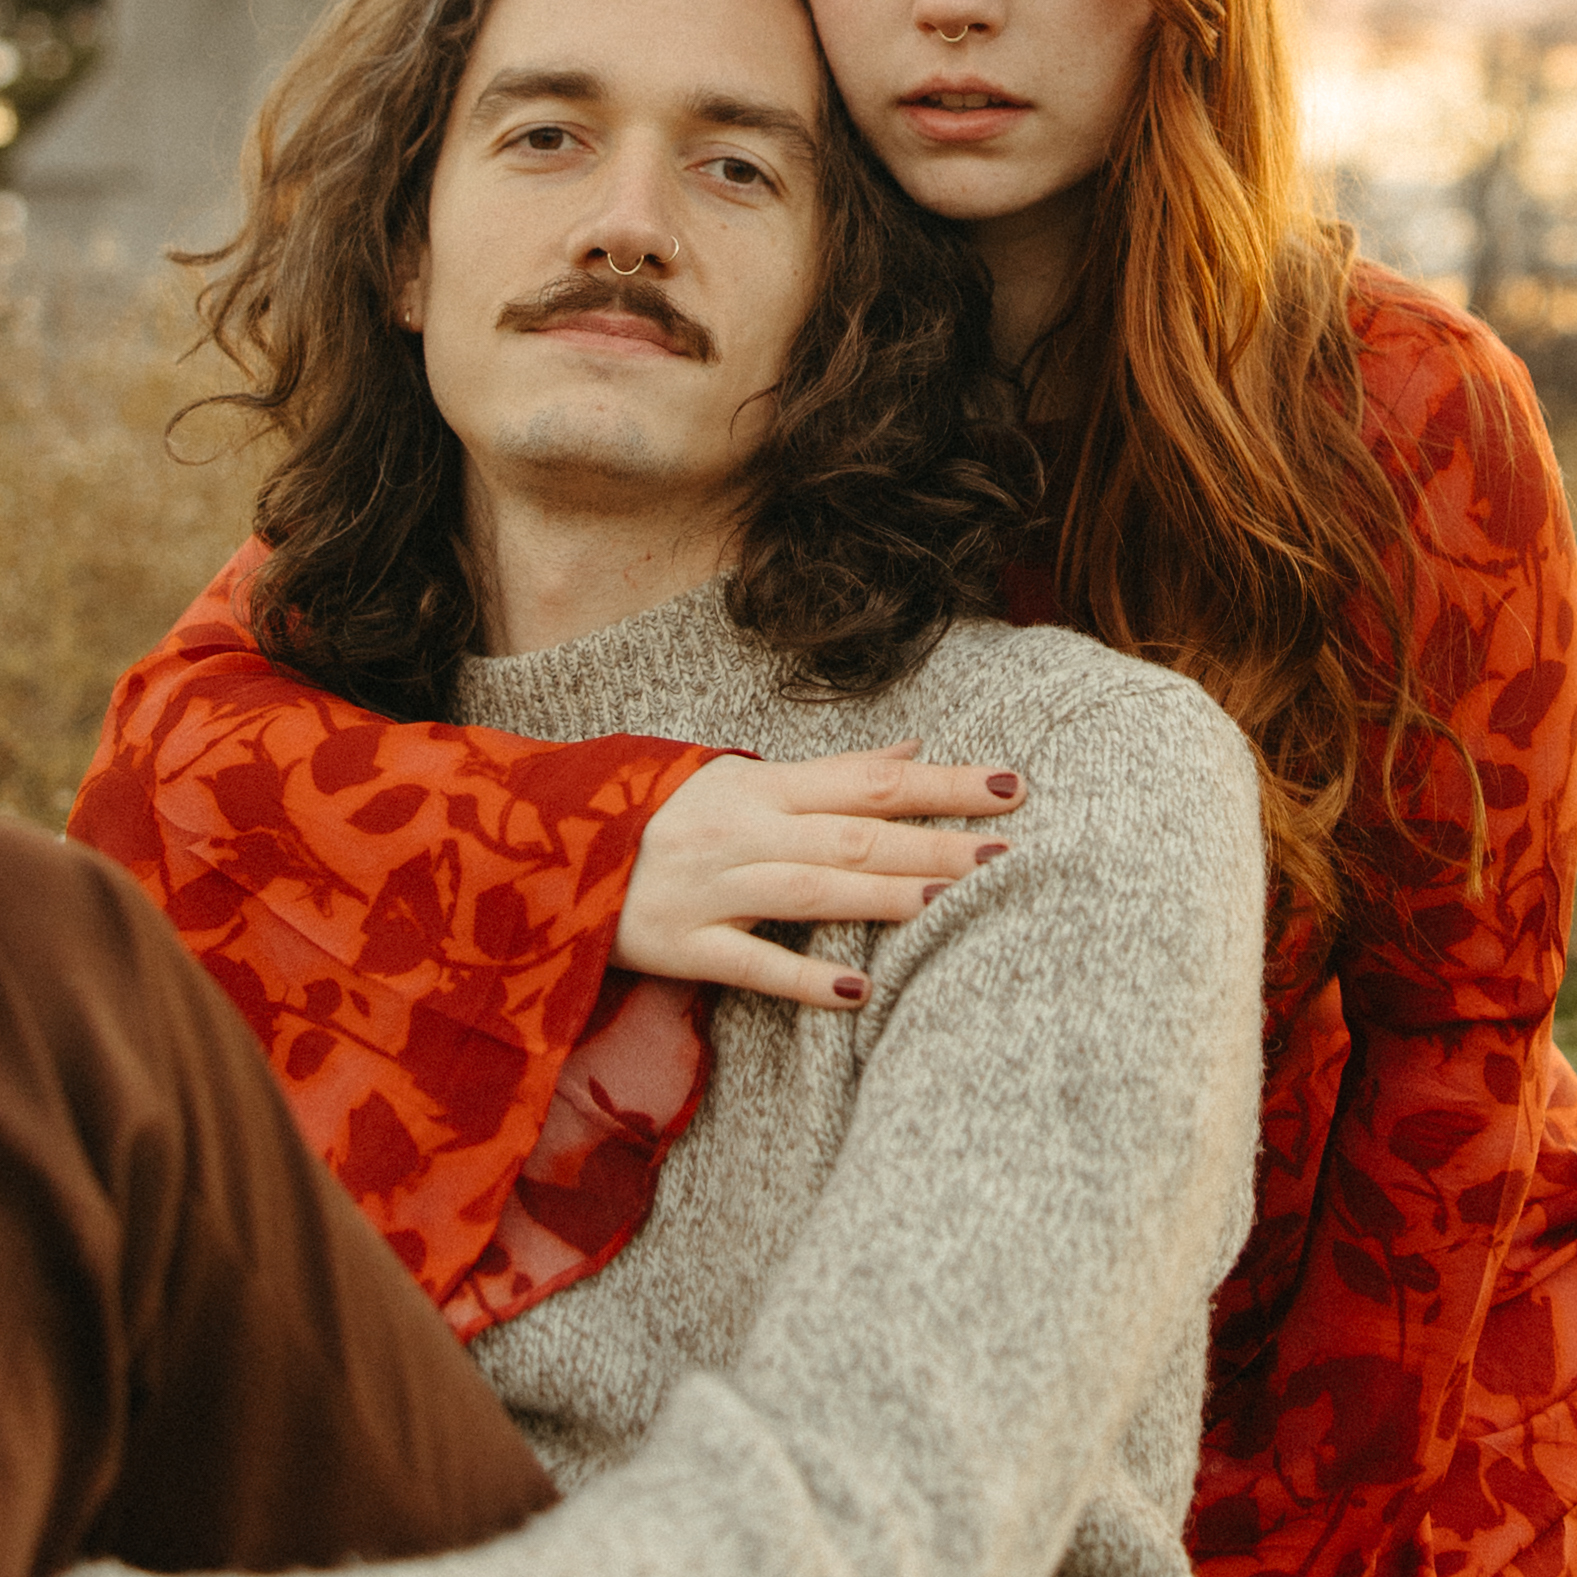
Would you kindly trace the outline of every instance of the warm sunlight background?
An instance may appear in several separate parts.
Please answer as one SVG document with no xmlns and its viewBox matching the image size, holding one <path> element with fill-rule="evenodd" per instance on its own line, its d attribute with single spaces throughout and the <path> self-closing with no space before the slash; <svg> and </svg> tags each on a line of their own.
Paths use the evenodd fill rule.
<svg viewBox="0 0 1577 1577">
<path fill-rule="evenodd" d="M 1577 461 L 1577 19 L 1574 0 L 1442 0 L 1436 4 L 1378 0 L 1308 0 L 1303 60 L 1306 156 L 1336 208 L 1357 224 L 1366 249 L 1490 320 L 1533 369 L 1570 472 Z"/>
</svg>

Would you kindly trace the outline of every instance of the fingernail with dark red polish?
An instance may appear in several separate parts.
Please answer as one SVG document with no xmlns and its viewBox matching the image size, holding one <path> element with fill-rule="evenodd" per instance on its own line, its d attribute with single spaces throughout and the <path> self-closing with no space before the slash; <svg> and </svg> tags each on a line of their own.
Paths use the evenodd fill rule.
<svg viewBox="0 0 1577 1577">
<path fill-rule="evenodd" d="M 1018 778 L 1016 774 L 1008 773 L 1001 773 L 990 776 L 986 781 L 987 788 L 994 796 L 1005 799 L 1012 798 L 1018 791 Z"/>
<path fill-rule="evenodd" d="M 988 843 L 979 846 L 975 852 L 975 859 L 978 866 L 986 863 L 1007 851 L 1009 846 L 1004 843 Z"/>
<path fill-rule="evenodd" d="M 940 882 L 927 885 L 923 890 L 922 895 L 923 903 L 928 905 L 937 897 L 946 890 L 949 884 Z"/>
<path fill-rule="evenodd" d="M 832 990 L 837 996 L 847 1001 L 858 1001 L 863 999 L 866 993 L 866 983 L 858 977 L 840 977 L 833 982 Z"/>
</svg>

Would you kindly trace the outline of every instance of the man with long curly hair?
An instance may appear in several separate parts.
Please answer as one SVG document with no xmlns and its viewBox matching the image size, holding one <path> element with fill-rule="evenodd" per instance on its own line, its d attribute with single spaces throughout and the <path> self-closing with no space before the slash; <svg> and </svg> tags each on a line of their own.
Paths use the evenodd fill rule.
<svg viewBox="0 0 1577 1577">
<path fill-rule="evenodd" d="M 211 329 L 256 375 L 240 402 L 275 423 L 288 450 L 260 497 L 258 537 L 195 618 L 126 681 L 73 827 L 125 858 L 261 1032 L 299 1125 L 450 1320 L 567 1500 L 467 1558 L 476 1570 L 765 1573 L 843 1570 L 1186 1571 L 1181 1533 L 1196 1464 L 1210 1296 L 1248 1231 L 1257 1112 L 1263 871 L 1254 762 L 1240 735 L 1192 682 L 1059 630 L 1016 630 L 975 616 L 1015 501 L 996 478 L 1013 451 L 987 419 L 989 299 L 958 241 L 905 206 L 854 150 L 798 0 L 600 0 L 595 21 L 555 0 L 346 0 L 264 111 L 255 201 L 207 304 Z M 918 736 L 950 782 L 963 829 L 900 829 L 957 862 L 952 881 L 900 876 L 878 925 L 862 892 L 845 921 L 775 936 L 777 951 L 821 965 L 831 1000 L 794 1013 L 773 996 L 730 989 L 712 1004 L 710 1084 L 689 988 L 626 975 L 597 990 L 613 927 L 606 892 L 653 787 L 728 749 L 759 754 L 741 773 Z M 487 745 L 505 732 L 547 742 L 650 735 L 649 759 L 584 808 L 556 799 L 553 743 L 501 785 Z M 265 961 L 249 938 L 285 889 L 298 922 Z M 445 756 L 436 770 L 389 773 L 405 729 Z M 291 1506 L 250 1511 L 278 1560 Z M 244 1560 L 218 1529 L 203 1561 Z M 225 622 L 237 597 L 252 646 Z"/>
</svg>

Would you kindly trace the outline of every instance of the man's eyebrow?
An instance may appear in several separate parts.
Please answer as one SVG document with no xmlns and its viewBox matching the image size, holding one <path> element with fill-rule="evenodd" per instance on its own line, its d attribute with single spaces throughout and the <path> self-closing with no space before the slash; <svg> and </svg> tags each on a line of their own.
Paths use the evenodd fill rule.
<svg viewBox="0 0 1577 1577">
<path fill-rule="evenodd" d="M 607 97 L 606 83 L 597 74 L 584 70 L 507 68 L 497 73 L 478 97 L 469 118 L 472 129 L 480 128 L 511 105 L 527 100 L 549 98 L 575 103 L 597 102 Z"/>
<path fill-rule="evenodd" d="M 763 101 L 748 100 L 717 93 L 700 93 L 692 96 L 687 107 L 691 116 L 704 124 L 765 131 L 781 141 L 791 156 L 805 163 L 815 165 L 821 158 L 820 142 L 802 117 L 783 106 Z"/>
</svg>

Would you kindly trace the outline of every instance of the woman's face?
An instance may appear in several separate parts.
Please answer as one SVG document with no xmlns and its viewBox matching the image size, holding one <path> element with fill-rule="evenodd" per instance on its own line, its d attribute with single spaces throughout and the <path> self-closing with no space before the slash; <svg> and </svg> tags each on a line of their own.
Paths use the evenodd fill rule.
<svg viewBox="0 0 1577 1577">
<path fill-rule="evenodd" d="M 1151 0 L 809 0 L 830 65 L 855 122 L 900 183 L 920 204 L 953 218 L 971 221 L 997 219 L 1028 210 L 1075 184 L 1098 166 L 1129 101 L 1137 71 L 1140 42 L 1151 15 Z"/>
</svg>

